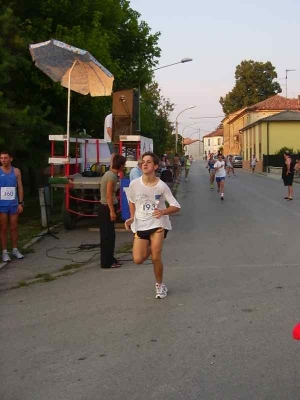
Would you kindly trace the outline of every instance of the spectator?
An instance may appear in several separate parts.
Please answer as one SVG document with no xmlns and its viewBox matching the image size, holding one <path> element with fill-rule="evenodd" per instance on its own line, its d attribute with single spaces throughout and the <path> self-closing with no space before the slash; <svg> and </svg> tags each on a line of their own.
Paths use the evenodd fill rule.
<svg viewBox="0 0 300 400">
<path fill-rule="evenodd" d="M 12 261 L 7 250 L 7 238 L 8 220 L 10 224 L 10 232 L 12 244 L 12 256 L 18 259 L 25 258 L 19 251 L 17 247 L 18 237 L 18 216 L 23 212 L 24 202 L 24 194 L 22 182 L 21 173 L 19 169 L 15 168 L 11 165 L 13 158 L 8 151 L 2 151 L 0 155 L 1 166 L 0 171 L 0 221 L 2 252 L 2 261 L 7 262 Z"/>
<path fill-rule="evenodd" d="M 294 200 L 293 199 L 293 188 L 294 168 L 294 164 L 290 156 L 290 155 L 289 151 L 285 151 L 284 156 L 284 165 L 282 169 L 282 178 L 284 183 L 285 184 L 283 185 L 288 187 L 288 195 L 284 198 L 288 201 Z"/>
<path fill-rule="evenodd" d="M 140 158 L 139 157 L 137 166 L 134 167 L 130 172 L 130 182 L 142 176 L 142 172 L 141 168 L 142 164 L 142 158 Z"/>
<path fill-rule="evenodd" d="M 112 161 L 112 167 L 103 176 L 101 182 L 101 200 L 99 212 L 100 222 L 100 237 L 101 259 L 101 268 L 119 268 L 122 264 L 114 257 L 115 241 L 115 225 L 117 206 L 118 201 L 116 195 L 118 179 L 118 174 L 124 171 L 126 159 L 120 155 L 115 155 Z"/>
</svg>

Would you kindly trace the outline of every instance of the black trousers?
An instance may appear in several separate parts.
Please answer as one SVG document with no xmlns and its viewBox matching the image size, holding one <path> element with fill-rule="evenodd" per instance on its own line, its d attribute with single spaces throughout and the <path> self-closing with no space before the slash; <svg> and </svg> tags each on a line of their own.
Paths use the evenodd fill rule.
<svg viewBox="0 0 300 400">
<path fill-rule="evenodd" d="M 110 221 L 110 210 L 108 205 L 100 204 L 99 214 L 100 222 L 100 239 L 101 259 L 100 257 L 101 263 L 101 268 L 109 268 L 115 263 L 116 259 L 114 258 L 115 240 L 115 226 L 114 221 Z M 115 205 L 115 212 L 117 207 Z"/>
</svg>

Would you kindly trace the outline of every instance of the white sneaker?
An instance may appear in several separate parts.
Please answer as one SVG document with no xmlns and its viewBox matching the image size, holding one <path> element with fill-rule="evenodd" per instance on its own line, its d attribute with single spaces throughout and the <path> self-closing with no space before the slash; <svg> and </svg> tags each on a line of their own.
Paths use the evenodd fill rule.
<svg viewBox="0 0 300 400">
<path fill-rule="evenodd" d="M 163 284 L 157 284 L 157 282 L 155 287 L 156 293 L 156 299 L 161 299 L 166 297 L 167 295 L 168 290 L 166 286 L 162 283 Z"/>
<path fill-rule="evenodd" d="M 11 261 L 11 259 L 8 253 L 9 252 L 4 252 L 6 253 L 2 253 L 2 260 L 3 262 L 7 262 Z"/>
<path fill-rule="evenodd" d="M 25 256 L 21 254 L 17 248 L 16 248 L 12 250 L 12 256 L 18 259 L 23 259 L 24 257 Z"/>
</svg>

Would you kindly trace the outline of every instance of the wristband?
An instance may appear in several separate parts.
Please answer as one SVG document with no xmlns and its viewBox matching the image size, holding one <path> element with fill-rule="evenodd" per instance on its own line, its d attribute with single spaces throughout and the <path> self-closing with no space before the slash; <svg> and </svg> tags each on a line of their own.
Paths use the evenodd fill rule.
<svg viewBox="0 0 300 400">
<path fill-rule="evenodd" d="M 23 206 L 24 208 L 24 201 L 20 201 L 18 204 Z"/>
</svg>

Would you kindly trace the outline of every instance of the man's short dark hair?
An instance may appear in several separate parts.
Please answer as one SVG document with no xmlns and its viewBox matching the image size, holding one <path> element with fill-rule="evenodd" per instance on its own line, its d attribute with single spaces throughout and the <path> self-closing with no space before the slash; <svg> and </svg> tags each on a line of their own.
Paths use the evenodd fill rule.
<svg viewBox="0 0 300 400">
<path fill-rule="evenodd" d="M 112 168 L 118 170 L 123 166 L 124 166 L 126 162 L 126 158 L 124 156 L 120 155 L 119 156 L 118 154 L 114 156 L 112 163 Z"/>
<path fill-rule="evenodd" d="M 154 165 L 159 165 L 160 161 L 158 156 L 154 153 L 149 151 L 147 152 L 146 152 L 142 155 L 142 159 L 146 156 L 150 156 L 152 159 L 154 163 Z"/>
<path fill-rule="evenodd" d="M 4 151 L 1 151 L 0 155 L 5 154 L 9 155 L 10 157 L 14 157 L 13 156 L 11 152 L 7 150 L 2 150 Z"/>
<path fill-rule="evenodd" d="M 290 151 L 286 150 L 284 153 L 284 154 L 289 156 L 290 155 Z"/>
</svg>

